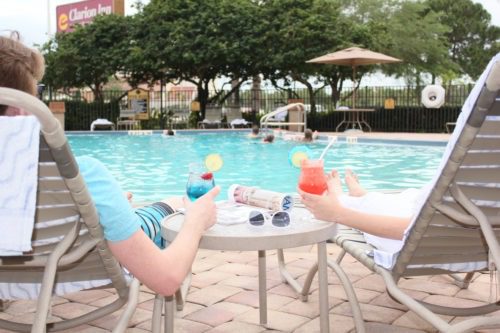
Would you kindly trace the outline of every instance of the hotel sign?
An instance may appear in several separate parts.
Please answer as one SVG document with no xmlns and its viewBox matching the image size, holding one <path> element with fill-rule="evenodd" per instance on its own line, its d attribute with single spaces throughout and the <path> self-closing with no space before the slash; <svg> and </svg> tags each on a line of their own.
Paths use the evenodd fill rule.
<svg viewBox="0 0 500 333">
<path fill-rule="evenodd" d="M 57 6 L 56 10 L 57 26 L 57 32 L 69 32 L 73 31 L 76 25 L 84 25 L 90 23 L 98 15 L 105 14 L 105 15 L 113 13 L 121 15 L 124 15 L 124 0 L 88 0 L 74 3 Z"/>
</svg>

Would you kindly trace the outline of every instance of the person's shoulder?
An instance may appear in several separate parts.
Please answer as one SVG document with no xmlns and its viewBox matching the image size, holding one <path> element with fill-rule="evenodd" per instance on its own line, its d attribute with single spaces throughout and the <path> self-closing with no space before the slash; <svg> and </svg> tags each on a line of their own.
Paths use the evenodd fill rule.
<svg viewBox="0 0 500 333">
<path fill-rule="evenodd" d="M 80 156 L 75 158 L 78 165 L 81 171 L 89 170 L 100 171 L 107 170 L 106 166 L 99 160 L 93 157 L 89 156 Z"/>
</svg>

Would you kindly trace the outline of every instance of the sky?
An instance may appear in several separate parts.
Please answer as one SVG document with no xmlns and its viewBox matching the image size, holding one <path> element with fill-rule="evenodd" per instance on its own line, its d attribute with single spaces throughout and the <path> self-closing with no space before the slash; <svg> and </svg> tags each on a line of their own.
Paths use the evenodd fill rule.
<svg viewBox="0 0 500 333">
<path fill-rule="evenodd" d="M 23 42 L 31 47 L 36 44 L 40 45 L 48 40 L 49 33 L 54 33 L 56 29 L 56 7 L 59 5 L 76 2 L 76 0 L 0 0 L 0 34 L 5 34 L 5 30 L 15 30 L 20 32 Z M 486 10 L 488 10 L 492 18 L 492 24 L 500 26 L 500 0 L 473 0 L 474 2 L 481 3 Z M 131 6 L 134 0 L 125 0 L 125 15 L 132 15 L 135 11 Z M 49 20 L 48 9 L 50 5 L 50 32 L 49 29 Z M 144 4 L 150 0 L 142 0 Z"/>
</svg>

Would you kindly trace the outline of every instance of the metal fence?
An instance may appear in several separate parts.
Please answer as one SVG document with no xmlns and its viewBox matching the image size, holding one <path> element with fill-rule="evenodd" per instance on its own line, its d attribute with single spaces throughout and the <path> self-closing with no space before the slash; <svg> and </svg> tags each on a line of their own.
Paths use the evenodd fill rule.
<svg viewBox="0 0 500 333">
<path fill-rule="evenodd" d="M 356 91 L 356 108 L 372 108 L 377 110 L 366 115 L 368 121 L 374 130 L 388 132 L 398 131 L 405 132 L 441 132 L 445 130 L 444 123 L 455 121 L 460 109 L 473 85 L 446 85 L 446 103 L 441 109 L 425 109 L 420 102 L 422 87 L 409 86 L 383 87 L 362 87 Z M 51 92 L 45 91 L 42 97 L 44 101 L 66 101 L 66 130 L 89 130 L 91 122 L 98 118 L 105 118 L 115 123 L 121 110 L 130 108 L 126 91 L 104 91 L 102 101 L 95 101 L 92 92 L 79 90 L 71 93 Z M 198 112 L 191 112 L 192 103 L 196 98 L 196 91 L 192 89 L 162 92 L 150 90 L 148 103 L 149 119 L 140 121 L 140 129 L 195 128 L 198 121 Z M 255 123 L 263 115 L 282 105 L 298 101 L 304 103 L 309 112 L 312 104 L 306 89 L 277 90 L 273 89 L 263 89 L 259 90 L 243 90 L 220 105 L 222 119 L 227 108 L 239 107 L 242 113 L 242 117 Z M 343 88 L 338 101 L 334 101 L 330 88 L 315 90 L 315 102 L 316 114 L 310 113 L 308 117 L 310 128 L 323 131 L 333 131 L 342 119 L 342 113 L 335 111 L 341 106 L 352 107 L 352 88 Z M 385 109 L 387 99 L 392 99 L 395 108 Z"/>
</svg>

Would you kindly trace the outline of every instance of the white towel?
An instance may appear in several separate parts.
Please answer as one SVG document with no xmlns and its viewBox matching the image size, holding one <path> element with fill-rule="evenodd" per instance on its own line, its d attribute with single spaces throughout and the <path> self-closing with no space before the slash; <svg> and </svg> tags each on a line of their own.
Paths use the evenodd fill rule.
<svg viewBox="0 0 500 333">
<path fill-rule="evenodd" d="M 239 118 L 237 119 L 235 119 L 230 122 L 232 123 L 230 123 L 232 127 L 239 125 L 247 125 L 248 123 L 245 119 Z"/>
<path fill-rule="evenodd" d="M 108 126 L 112 126 L 110 127 L 114 128 L 114 123 L 113 123 L 107 119 L 99 118 L 95 120 L 91 123 L 91 125 L 90 130 L 93 131 L 95 130 L 96 126 L 103 125 Z"/>
<path fill-rule="evenodd" d="M 0 255 L 17 255 L 23 252 L 31 250 L 31 239 L 34 222 L 34 217 L 36 201 L 40 126 L 35 116 L 17 116 L 15 117 L 0 117 L 0 195 Z"/>
</svg>

